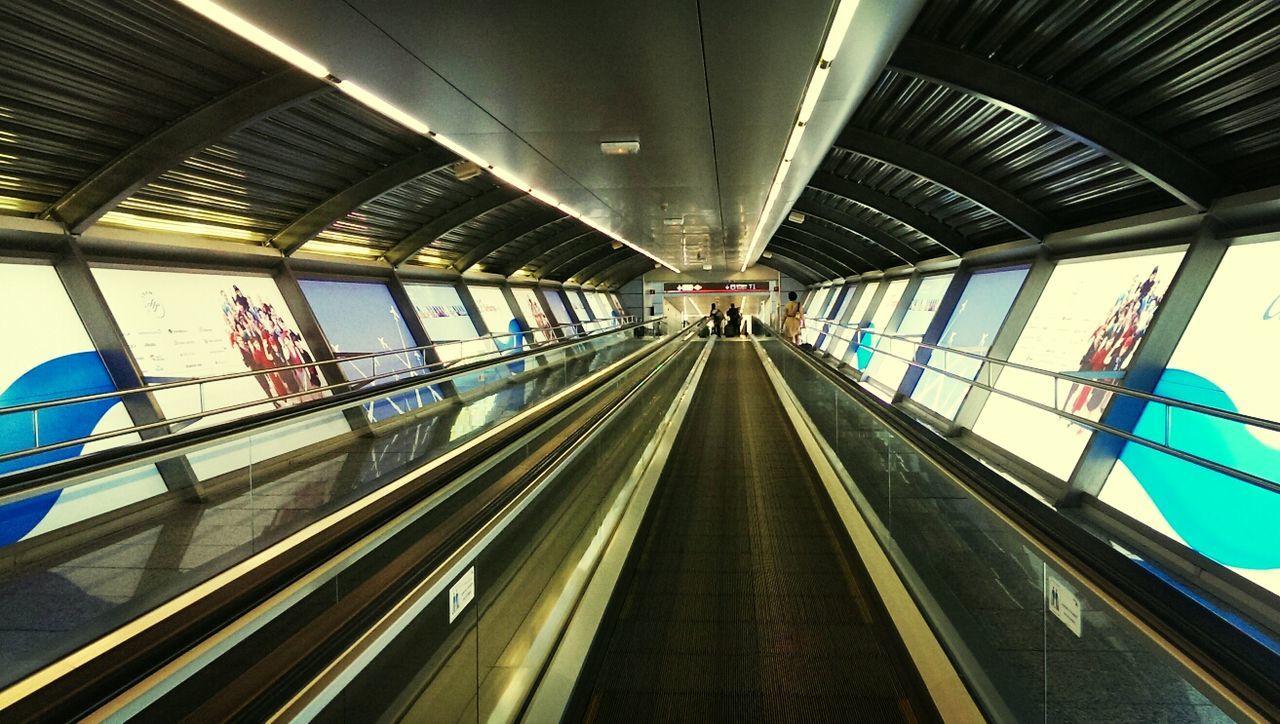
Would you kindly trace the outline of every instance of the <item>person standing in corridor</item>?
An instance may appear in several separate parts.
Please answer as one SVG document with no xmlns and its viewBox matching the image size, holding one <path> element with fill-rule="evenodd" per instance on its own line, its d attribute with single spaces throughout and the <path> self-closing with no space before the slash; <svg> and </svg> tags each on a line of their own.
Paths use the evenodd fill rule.
<svg viewBox="0 0 1280 724">
<path fill-rule="evenodd" d="M 782 328 L 783 336 L 794 344 L 800 344 L 800 334 L 803 317 L 802 307 L 797 300 L 797 294 L 793 291 L 788 293 L 788 301 L 783 310 L 783 317 Z"/>
</svg>

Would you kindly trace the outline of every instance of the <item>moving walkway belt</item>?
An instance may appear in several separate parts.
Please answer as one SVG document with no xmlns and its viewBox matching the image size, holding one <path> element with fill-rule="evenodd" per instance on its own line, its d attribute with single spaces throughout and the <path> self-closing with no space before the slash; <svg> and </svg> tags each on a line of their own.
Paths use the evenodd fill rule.
<svg viewBox="0 0 1280 724">
<path fill-rule="evenodd" d="M 937 714 L 793 429 L 751 344 L 731 342 L 715 345 L 701 382 L 574 693 L 565 720 L 937 720 Z"/>
</svg>

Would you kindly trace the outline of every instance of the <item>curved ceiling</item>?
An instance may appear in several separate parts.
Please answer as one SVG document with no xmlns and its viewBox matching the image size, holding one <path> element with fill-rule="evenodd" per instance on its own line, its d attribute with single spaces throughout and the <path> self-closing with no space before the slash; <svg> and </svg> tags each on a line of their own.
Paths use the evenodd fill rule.
<svg viewBox="0 0 1280 724">
<path fill-rule="evenodd" d="M 842 265 L 858 272 L 881 270 L 1019 240 L 1041 241 L 1056 232 L 1156 210 L 1183 207 L 1202 213 L 1227 194 L 1264 188 L 1280 182 L 1280 4 L 1191 0 L 1174 4 L 1103 0 L 1063 3 L 1046 0 L 981 3 L 929 0 L 791 209 L 805 220 L 781 225 L 766 248 L 795 261 L 806 261 L 796 243 L 800 229 L 821 236 L 837 229 L 845 248 L 823 250 Z"/>
<path fill-rule="evenodd" d="M 1007 242 L 1039 243 L 1066 230 L 1167 208 L 1212 215 L 1216 199 L 1280 184 L 1280 6 L 1270 2 L 1083 0 L 1077 3 L 1031 0 L 983 3 L 928 0 L 903 39 L 835 137 L 767 245 L 763 263 L 810 283 L 952 258 Z M 613 241 L 608 234 L 479 168 L 469 168 L 454 152 L 338 91 L 333 82 L 309 76 L 168 0 L 45 2 L 15 0 L 0 9 L 0 214 L 52 220 L 71 234 L 102 227 L 184 234 L 277 249 L 280 255 L 336 255 L 455 273 L 616 286 L 653 267 L 653 260 Z M 729 215 L 722 195 L 730 178 L 754 174 L 740 164 L 696 182 L 721 194 L 719 201 L 682 207 L 677 231 L 645 216 L 646 232 L 674 243 L 684 265 L 722 264 L 725 240 L 751 227 L 748 202 Z M 724 48 L 703 58 L 702 114 L 729 111 L 752 100 L 738 92 L 765 82 L 724 66 Z M 736 163 L 730 145 L 672 125 L 715 163 Z M 788 54 L 822 34 L 800 18 L 786 29 Z M 762 141 L 761 124 L 734 126 L 735 141 Z M 636 194 L 669 183 L 655 177 L 625 181 Z M 524 89 L 550 104 L 566 92 L 539 86 Z M 736 99 L 719 106 L 716 88 L 735 89 Z M 743 33 L 757 33 L 763 13 Z M 720 126 L 700 116 L 702 130 Z"/>
</svg>

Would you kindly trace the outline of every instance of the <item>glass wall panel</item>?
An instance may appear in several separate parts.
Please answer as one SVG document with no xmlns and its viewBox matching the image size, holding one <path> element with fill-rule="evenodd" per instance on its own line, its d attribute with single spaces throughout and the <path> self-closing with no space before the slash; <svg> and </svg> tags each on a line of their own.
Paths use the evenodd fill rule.
<svg viewBox="0 0 1280 724">
<path fill-rule="evenodd" d="M 832 354 L 834 350 L 843 349 L 842 345 L 846 345 L 852 335 L 848 330 L 837 327 L 828 327 L 819 343 L 819 348 Z M 843 296 L 830 315 L 830 319 L 838 322 L 843 319 L 853 299 L 856 295 L 857 284 L 846 285 Z"/>
<path fill-rule="evenodd" d="M 503 352 L 522 350 L 527 334 L 513 312 L 502 290 L 498 287 L 479 285 L 467 285 L 484 322 L 490 334 L 495 335 L 494 342 L 498 349 Z"/>
<path fill-rule="evenodd" d="M 334 354 L 339 359 L 385 351 L 402 350 L 420 344 L 412 336 L 386 286 L 380 283 L 302 280 L 299 283 Z M 373 384 L 390 383 L 412 374 L 403 371 L 422 368 L 425 360 L 420 352 L 402 352 L 397 354 L 342 362 L 340 366 L 346 379 L 350 381 L 368 380 L 377 377 Z"/>
<path fill-rule="evenodd" d="M 432 342 L 437 343 L 465 340 L 474 340 L 479 335 L 456 289 L 452 286 L 440 284 L 406 284 L 406 290 L 418 316 Z M 437 344 L 436 351 L 442 361 L 450 363 L 464 357 L 483 354 L 494 350 L 492 343 L 487 341 L 474 341 L 467 344 Z"/>
<path fill-rule="evenodd" d="M 1046 376 L 1020 370 L 1003 369 L 996 388 L 1087 419 L 1098 420 L 1110 395 L 1086 384 L 1089 379 L 1119 382 L 1158 308 L 1183 257 L 1182 250 L 1154 254 L 1073 261 L 1058 264 L 1011 355 L 1009 361 L 1052 372 L 1067 372 L 1080 377 L 1078 382 L 1060 382 Z M 1067 479 L 1091 435 L 1091 430 L 1003 395 L 993 394 L 985 405 L 973 430 L 979 435 L 1061 479 Z"/>
<path fill-rule="evenodd" d="M 527 287 L 513 287 L 512 292 L 523 313 L 525 320 L 532 326 L 535 337 L 539 342 L 547 342 L 551 337 L 551 323 L 535 291 Z"/>
<path fill-rule="evenodd" d="M 0 409 L 116 390 L 115 386 L 53 268 L 26 264 L 0 264 L 0 305 L 7 311 L 0 315 L 0 336 L 4 341 L 0 357 Z M 65 490 L 40 494 L 0 507 L 0 547 L 165 492 L 165 485 L 151 465 L 131 476 L 116 476 Z M 127 428 L 133 424 L 120 398 L 113 398 L 45 408 L 38 412 L 0 413 L 0 455 Z M 75 445 L 0 461 L 0 474 L 61 461 L 138 439 L 136 434 L 92 443 Z"/>
<path fill-rule="evenodd" d="M 948 273 L 927 277 L 921 281 L 901 321 L 886 332 L 910 338 L 910 341 L 882 339 L 876 343 L 876 348 L 896 355 L 876 354 L 866 370 L 866 375 L 888 390 L 896 390 L 908 370 L 908 364 L 898 358 L 912 358 L 917 350 L 913 343 L 921 340 L 937 311 L 954 275 Z"/>
<path fill-rule="evenodd" d="M 1274 420 L 1280 417 L 1280 387 L 1271 379 L 1275 360 L 1280 359 L 1280 242 L 1232 247 L 1228 250 L 1155 389 L 1156 394 L 1223 410 Z M 1101 494 L 1102 500 L 1178 542 L 1238 572 L 1277 594 L 1280 588 L 1280 495 L 1138 444 L 1127 443 Z M 1147 405 L 1132 431 L 1140 436 L 1275 482 L 1280 482 L 1280 433 L 1153 403 Z"/>
<path fill-rule="evenodd" d="M 879 331 L 884 329 L 888 325 L 909 282 L 906 278 L 890 281 L 883 298 L 864 329 Z M 856 348 L 856 354 L 850 362 L 860 370 L 867 370 L 874 356 L 874 349 L 882 343 L 881 337 L 860 331 Z"/>
<path fill-rule="evenodd" d="M 272 278 L 209 273 L 97 268 L 93 274 L 137 361 L 146 383 L 154 384 L 313 362 L 313 357 Z M 155 398 L 168 417 L 201 413 L 205 410 L 256 400 L 270 400 L 275 407 L 299 404 L 322 395 L 308 392 L 323 385 L 318 369 L 313 368 L 239 378 L 206 386 L 203 400 L 192 391 L 161 391 Z M 237 417 L 261 410 L 250 407 L 232 414 Z M 215 418 L 205 418 L 201 423 L 210 424 Z"/>
<path fill-rule="evenodd" d="M 1014 269 L 991 270 L 975 272 L 968 282 L 938 342 L 942 346 L 978 355 L 986 355 L 1029 271 L 1028 266 Z M 969 385 L 931 370 L 925 370 L 911 395 L 912 399 L 949 419 L 954 418 L 969 390 Z M 982 364 L 977 360 L 952 354 L 932 352 L 927 359 L 929 365 L 971 380 L 976 378 Z"/>
</svg>

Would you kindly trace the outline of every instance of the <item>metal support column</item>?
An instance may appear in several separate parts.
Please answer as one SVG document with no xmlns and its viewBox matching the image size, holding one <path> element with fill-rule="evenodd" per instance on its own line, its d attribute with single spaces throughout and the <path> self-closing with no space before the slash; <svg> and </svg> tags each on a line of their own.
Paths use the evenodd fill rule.
<svg viewBox="0 0 1280 724">
<path fill-rule="evenodd" d="M 116 389 L 127 390 L 145 387 L 143 375 L 120 328 L 111 313 L 102 292 L 76 239 L 68 236 L 54 267 L 94 347 L 98 352 Z M 196 475 L 184 456 L 158 461 L 157 468 L 168 489 L 190 500 L 199 500 Z M 140 393 L 120 396 L 125 408 L 134 424 L 149 424 L 164 421 L 164 415 L 153 394 Z M 166 428 L 158 427 L 139 433 L 143 441 L 168 435 Z"/>
<path fill-rule="evenodd" d="M 1227 244 L 1216 236 L 1216 223 L 1207 217 L 1199 229 L 1146 334 L 1130 363 L 1124 377 L 1123 387 L 1149 393 L 1154 390 L 1226 252 Z M 1083 453 L 1058 504 L 1077 505 L 1082 495 L 1097 496 L 1109 475 L 1125 443 L 1122 439 L 1103 433 L 1095 433 Z M 1134 398 L 1113 396 L 1100 420 L 1105 424 L 1123 430 L 1133 430 L 1147 403 Z"/>
<path fill-rule="evenodd" d="M 322 364 L 317 365 L 325 385 L 338 385 L 348 382 L 337 364 L 332 364 L 337 359 L 312 310 L 289 260 L 285 257 L 276 271 L 274 278 L 278 288 L 301 334 L 315 361 Z M 369 432 L 370 423 L 366 416 L 352 406 L 343 409 L 345 419 L 355 432 Z"/>
<path fill-rule="evenodd" d="M 959 301 L 972 275 L 971 271 L 965 266 L 956 270 L 921 341 L 928 344 L 937 344 Z M 897 399 L 909 397 L 922 374 L 922 368 L 910 366 L 897 389 Z M 924 364 L 930 360 L 930 351 L 918 348 L 914 356 L 915 361 Z"/>
<path fill-rule="evenodd" d="M 1008 358 L 1021 335 L 1052 274 L 1055 264 L 1042 253 L 1032 264 L 1021 289 L 1011 305 L 1004 322 L 995 337 L 987 356 L 1004 361 Z M 981 388 L 972 387 L 966 396 L 955 418 L 955 431 L 972 428 L 991 393 Z M 993 384 L 998 380 L 1003 366 L 983 362 L 975 379 L 980 382 Z"/>
</svg>

